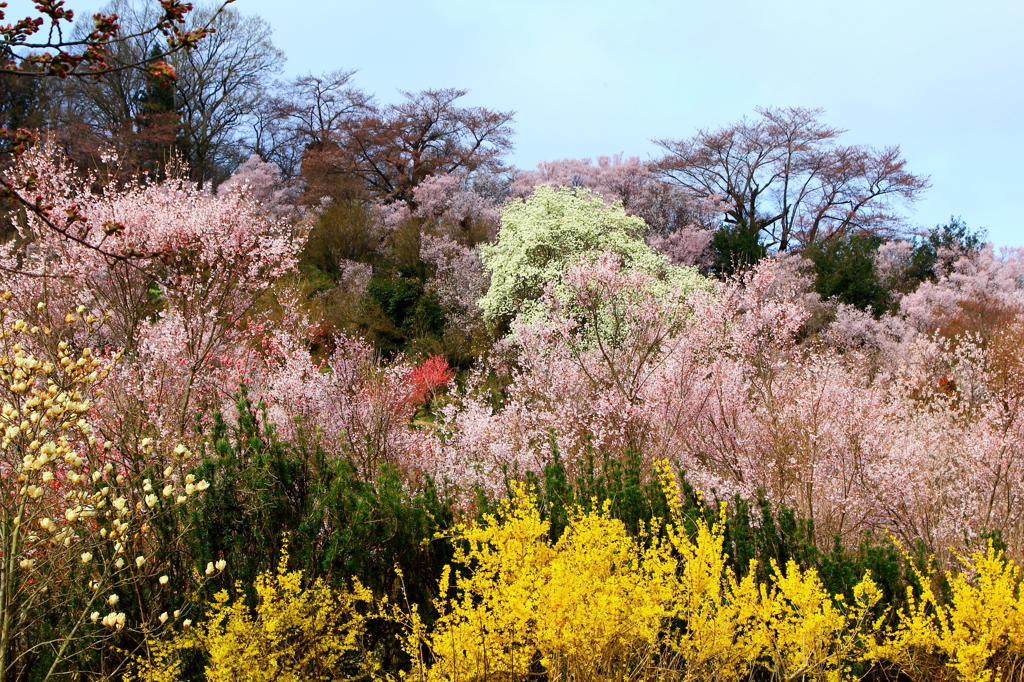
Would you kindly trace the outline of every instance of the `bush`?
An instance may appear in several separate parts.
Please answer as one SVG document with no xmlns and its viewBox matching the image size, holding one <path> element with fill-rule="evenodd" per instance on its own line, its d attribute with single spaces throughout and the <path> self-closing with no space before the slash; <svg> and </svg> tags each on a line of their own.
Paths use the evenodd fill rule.
<svg viewBox="0 0 1024 682">
<path fill-rule="evenodd" d="M 205 661 L 205 679 L 209 682 L 231 682 L 242 679 L 252 682 L 319 682 L 362 679 L 371 667 L 361 645 L 368 618 L 360 608 L 372 602 L 372 594 L 356 580 L 350 590 L 335 591 L 321 579 L 304 586 L 304 571 L 287 569 L 288 553 L 283 551 L 276 572 L 262 572 L 251 587 L 255 595 L 251 608 L 245 603 L 241 583 L 233 591 L 219 590 L 209 604 L 206 619 L 194 624 L 187 619 L 179 624 L 172 621 L 168 639 L 151 643 L 147 657 L 137 659 L 133 677 L 146 682 L 171 682 L 182 679 L 183 654 L 199 653 Z"/>
</svg>

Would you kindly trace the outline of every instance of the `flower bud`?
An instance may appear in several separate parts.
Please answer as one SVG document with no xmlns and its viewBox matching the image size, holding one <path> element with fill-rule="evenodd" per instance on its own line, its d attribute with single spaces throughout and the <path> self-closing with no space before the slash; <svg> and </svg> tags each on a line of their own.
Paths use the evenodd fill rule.
<svg viewBox="0 0 1024 682">
<path fill-rule="evenodd" d="M 208 576 L 213 574 L 215 571 L 215 567 L 213 562 L 209 562 L 205 570 L 205 574 Z"/>
<path fill-rule="evenodd" d="M 226 562 L 224 559 L 220 559 L 222 560 L 217 561 L 215 565 L 216 569 L 219 571 L 224 571 L 226 567 Z"/>
<path fill-rule="evenodd" d="M 160 585 L 165 585 L 168 583 L 169 579 L 168 575 L 164 575 L 159 578 L 159 581 Z"/>
<path fill-rule="evenodd" d="M 115 605 L 119 600 L 119 598 L 117 594 L 112 594 L 108 597 L 107 601 L 111 606 Z"/>
</svg>

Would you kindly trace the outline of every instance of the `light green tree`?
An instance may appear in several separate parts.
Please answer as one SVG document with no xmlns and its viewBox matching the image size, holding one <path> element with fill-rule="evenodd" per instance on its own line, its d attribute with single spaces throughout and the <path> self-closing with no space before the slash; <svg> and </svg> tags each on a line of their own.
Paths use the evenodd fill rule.
<svg viewBox="0 0 1024 682">
<path fill-rule="evenodd" d="M 666 257 L 650 248 L 641 237 L 647 226 L 641 218 L 626 214 L 620 201 L 606 205 L 601 196 L 587 189 L 539 185 L 527 200 L 515 200 L 502 211 L 498 241 L 482 248 L 481 255 L 486 269 L 491 273 L 491 283 L 488 292 L 479 302 L 486 319 L 493 322 L 518 316 L 522 319 L 535 318 L 542 310 L 539 300 L 548 284 L 554 283 L 556 290 L 567 266 L 578 264 L 583 257 L 597 257 L 605 252 L 619 256 L 624 269 L 642 271 L 678 290 L 690 290 L 703 281 L 693 268 L 673 267 Z"/>
</svg>

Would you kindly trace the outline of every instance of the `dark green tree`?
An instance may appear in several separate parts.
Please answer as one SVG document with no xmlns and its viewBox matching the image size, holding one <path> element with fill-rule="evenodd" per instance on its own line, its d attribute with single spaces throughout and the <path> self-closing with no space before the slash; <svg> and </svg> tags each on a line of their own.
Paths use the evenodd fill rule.
<svg viewBox="0 0 1024 682">
<path fill-rule="evenodd" d="M 874 256 L 883 241 L 880 237 L 865 235 L 852 235 L 842 240 L 814 244 L 803 251 L 803 255 L 812 262 L 815 276 L 815 290 L 825 299 L 831 299 L 854 306 L 860 310 L 870 310 L 877 315 L 887 311 L 891 305 L 892 297 L 881 281 L 875 265 Z"/>
</svg>

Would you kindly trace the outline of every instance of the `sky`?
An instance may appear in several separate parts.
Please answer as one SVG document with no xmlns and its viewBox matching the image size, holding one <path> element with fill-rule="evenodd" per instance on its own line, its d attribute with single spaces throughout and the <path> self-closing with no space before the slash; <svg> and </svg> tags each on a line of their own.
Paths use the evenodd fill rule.
<svg viewBox="0 0 1024 682">
<path fill-rule="evenodd" d="M 1020 124 L 1024 100 L 1024 1 L 882 0 L 379 0 L 236 0 L 234 7 L 242 13 L 261 15 L 274 29 L 274 43 L 287 54 L 281 77 L 355 68 L 355 83 L 385 102 L 400 99 L 399 90 L 457 87 L 471 91 L 462 102 L 515 113 L 515 150 L 510 160 L 521 168 L 533 168 L 539 161 L 621 154 L 649 159 L 659 154 L 651 139 L 688 137 L 700 128 L 716 128 L 753 114 L 756 106 L 823 107 L 825 123 L 849 131 L 840 139 L 847 144 L 900 145 L 911 172 L 930 176 L 932 186 L 908 214 L 913 225 L 931 227 L 957 215 L 973 228 L 984 227 L 998 246 L 1024 246 L 1024 218 L 1016 210 L 1024 195 L 1024 131 Z"/>
</svg>

